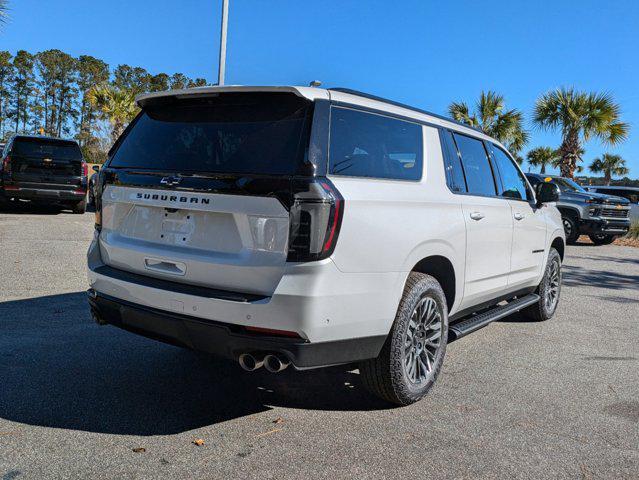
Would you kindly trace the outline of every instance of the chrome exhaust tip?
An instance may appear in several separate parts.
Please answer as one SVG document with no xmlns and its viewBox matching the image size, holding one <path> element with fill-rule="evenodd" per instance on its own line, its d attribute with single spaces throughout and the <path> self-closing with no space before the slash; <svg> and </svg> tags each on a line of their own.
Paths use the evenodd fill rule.
<svg viewBox="0 0 639 480">
<path fill-rule="evenodd" d="M 246 371 L 254 371 L 262 367 L 264 363 L 264 356 L 255 356 L 249 353 L 245 353 L 240 355 L 238 361 L 241 367 Z"/>
<path fill-rule="evenodd" d="M 289 366 L 291 362 L 285 357 L 281 355 L 277 354 L 268 354 L 264 359 L 264 366 L 266 370 L 272 373 L 280 372 L 284 370 Z"/>
</svg>

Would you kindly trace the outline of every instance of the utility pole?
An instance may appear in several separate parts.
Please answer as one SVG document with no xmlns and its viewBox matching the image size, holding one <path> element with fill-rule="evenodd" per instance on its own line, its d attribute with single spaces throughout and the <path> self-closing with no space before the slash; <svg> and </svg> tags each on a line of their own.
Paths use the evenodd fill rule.
<svg viewBox="0 0 639 480">
<path fill-rule="evenodd" d="M 224 85 L 225 74 L 226 54 L 227 35 L 228 13 L 228 4 L 229 0 L 223 0 L 222 11 L 221 33 L 220 40 L 219 66 L 218 73 L 218 85 Z"/>
</svg>

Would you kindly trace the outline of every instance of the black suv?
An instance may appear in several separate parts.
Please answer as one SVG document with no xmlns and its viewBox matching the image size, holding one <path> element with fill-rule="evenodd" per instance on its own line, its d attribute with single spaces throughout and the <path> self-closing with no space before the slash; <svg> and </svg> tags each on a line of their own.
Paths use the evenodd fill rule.
<svg viewBox="0 0 639 480">
<path fill-rule="evenodd" d="M 87 165 L 83 158 L 79 145 L 75 141 L 39 136 L 16 135 L 9 140 L 2 153 L 0 168 L 0 203 L 8 203 L 12 200 L 27 200 L 49 204 L 53 203 L 65 206 L 72 209 L 74 213 L 83 214 L 86 209 L 87 177 Z"/>
</svg>

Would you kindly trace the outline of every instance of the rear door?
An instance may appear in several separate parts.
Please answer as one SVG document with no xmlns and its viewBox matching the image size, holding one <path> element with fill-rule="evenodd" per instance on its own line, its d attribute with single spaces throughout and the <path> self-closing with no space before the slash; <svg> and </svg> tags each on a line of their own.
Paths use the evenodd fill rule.
<svg viewBox="0 0 639 480">
<path fill-rule="evenodd" d="M 236 292 L 269 295 L 275 290 L 284 272 L 288 253 L 289 217 L 293 179 L 303 166 L 307 155 L 312 103 L 293 94 L 251 94 L 229 93 L 211 98 L 189 99 L 146 107 L 120 143 L 101 175 L 106 185 L 100 198 L 102 222 L 100 240 L 102 259 L 107 265 L 120 270 L 176 282 Z"/>
<path fill-rule="evenodd" d="M 37 186 L 37 188 L 71 188 L 76 187 L 80 184 L 83 173 L 83 158 L 78 144 L 71 141 L 32 137 L 16 137 L 13 142 L 10 154 L 11 162 L 11 179 L 18 184 L 26 186 Z"/>
<path fill-rule="evenodd" d="M 462 163 L 468 191 L 463 196 L 462 205 L 467 234 L 466 271 L 464 295 L 462 308 L 475 305 L 492 299 L 499 295 L 506 287 L 510 270 L 513 222 L 510 206 L 506 200 L 498 197 L 495 180 L 487 152 L 481 140 L 453 132 L 452 139 Z"/>
<path fill-rule="evenodd" d="M 514 286 L 528 284 L 537 279 L 545 262 L 546 228 L 545 210 L 536 208 L 533 195 L 523 175 L 508 154 L 495 144 L 488 143 L 498 174 L 498 195 L 508 200 L 513 218 L 513 236 L 511 260 L 511 270 L 508 280 L 508 286 Z"/>
</svg>

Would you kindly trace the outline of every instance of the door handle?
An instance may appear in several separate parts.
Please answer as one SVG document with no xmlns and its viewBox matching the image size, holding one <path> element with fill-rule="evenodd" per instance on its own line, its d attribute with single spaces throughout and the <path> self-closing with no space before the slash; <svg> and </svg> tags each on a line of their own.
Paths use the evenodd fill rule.
<svg viewBox="0 0 639 480">
<path fill-rule="evenodd" d="M 523 219 L 524 219 L 524 215 L 521 213 L 518 212 L 514 214 L 514 218 L 519 221 Z"/>
<path fill-rule="evenodd" d="M 470 218 L 474 220 L 478 221 L 484 218 L 484 214 L 480 212 L 474 212 L 470 213 Z"/>
</svg>

